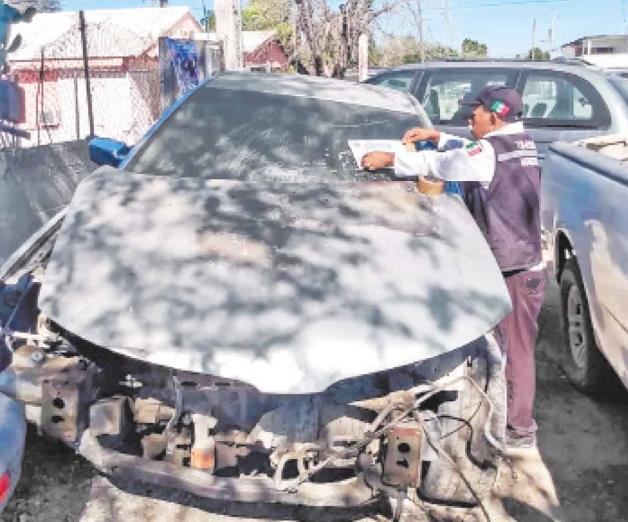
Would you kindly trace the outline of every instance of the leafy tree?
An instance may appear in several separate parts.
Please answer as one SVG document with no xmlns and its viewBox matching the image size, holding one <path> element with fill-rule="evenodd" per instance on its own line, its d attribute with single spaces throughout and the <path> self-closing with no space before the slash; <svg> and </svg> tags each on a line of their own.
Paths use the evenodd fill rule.
<svg viewBox="0 0 628 522">
<path fill-rule="evenodd" d="M 216 21 L 215 12 L 212 10 L 207 10 L 204 15 L 200 22 L 202 27 L 207 31 L 216 31 Z"/>
<path fill-rule="evenodd" d="M 7 0 L 6 3 L 16 8 L 21 12 L 24 12 L 28 7 L 33 7 L 39 12 L 50 12 L 57 11 L 61 9 L 61 4 L 60 0 Z"/>
<path fill-rule="evenodd" d="M 293 38 L 294 34 L 292 21 L 293 15 L 293 3 L 289 0 L 251 0 L 242 10 L 242 29 L 250 31 L 257 30 L 274 30 L 281 45 L 288 54 L 294 53 L 293 44 Z"/>
<path fill-rule="evenodd" d="M 252 0 L 242 11 L 242 30 L 275 30 L 282 46 L 300 71 L 304 69 L 312 75 L 342 76 L 348 65 L 357 62 L 359 36 L 364 33 L 370 34 L 370 28 L 374 20 L 383 13 L 390 11 L 392 5 L 385 2 L 377 10 L 373 9 L 374 0 L 344 0 L 337 9 L 332 9 L 327 0 Z"/>
<path fill-rule="evenodd" d="M 540 61 L 550 61 L 550 53 L 547 51 L 542 51 L 539 47 L 535 47 L 529 51 L 527 55 L 527 59 L 531 60 Z"/>
<path fill-rule="evenodd" d="M 462 52 L 463 56 L 474 57 L 483 57 L 487 56 L 487 45 L 479 42 L 475 40 L 469 38 L 465 38 L 462 43 Z"/>
</svg>

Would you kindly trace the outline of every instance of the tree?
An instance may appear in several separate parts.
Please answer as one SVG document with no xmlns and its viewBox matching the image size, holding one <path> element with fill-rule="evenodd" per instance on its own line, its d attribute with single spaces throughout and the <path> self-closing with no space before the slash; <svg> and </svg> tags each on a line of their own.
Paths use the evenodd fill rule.
<svg viewBox="0 0 628 522">
<path fill-rule="evenodd" d="M 531 60 L 540 61 L 550 61 L 550 53 L 547 51 L 542 51 L 539 47 L 534 47 L 529 51 L 527 55 L 527 59 Z"/>
<path fill-rule="evenodd" d="M 16 8 L 21 12 L 24 12 L 27 8 L 31 7 L 35 8 L 39 12 L 51 12 L 60 10 L 61 6 L 60 4 L 60 0 L 7 0 L 6 3 Z"/>
<path fill-rule="evenodd" d="M 390 67 L 405 64 L 416 63 L 420 61 L 420 45 L 416 38 L 409 36 L 389 36 L 372 54 L 372 58 L 371 62 L 375 65 L 385 67 Z M 423 43 L 423 55 L 426 60 L 436 60 L 450 58 L 458 56 L 458 52 L 454 49 L 440 44 Z"/>
<path fill-rule="evenodd" d="M 338 11 L 333 11 L 324 0 L 297 0 L 297 34 L 299 41 L 297 53 L 299 61 L 310 74 L 342 77 L 348 65 L 357 62 L 360 34 L 370 34 L 374 21 L 383 14 L 391 11 L 393 4 L 385 2 L 376 10 L 373 9 L 374 0 L 346 0 L 344 4 L 340 4 Z"/>
<path fill-rule="evenodd" d="M 248 5 L 242 9 L 242 29 L 247 31 L 272 30 L 276 32 L 279 41 L 286 52 L 290 55 L 294 53 L 294 46 L 293 42 L 294 36 L 293 23 L 290 21 L 294 18 L 293 3 L 289 0 L 251 0 Z"/>
<path fill-rule="evenodd" d="M 215 12 L 212 10 L 206 10 L 203 17 L 200 21 L 201 25 L 206 31 L 210 32 L 216 30 L 216 21 Z"/>
<path fill-rule="evenodd" d="M 475 40 L 469 38 L 465 38 L 462 43 L 462 52 L 463 56 L 468 57 L 483 57 L 487 56 L 487 45 L 479 42 Z"/>
</svg>

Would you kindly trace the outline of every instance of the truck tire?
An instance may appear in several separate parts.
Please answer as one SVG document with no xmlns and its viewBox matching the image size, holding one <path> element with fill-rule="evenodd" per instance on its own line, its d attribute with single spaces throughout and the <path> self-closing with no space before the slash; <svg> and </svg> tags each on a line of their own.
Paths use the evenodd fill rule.
<svg viewBox="0 0 628 522">
<path fill-rule="evenodd" d="M 608 364 L 596 345 L 587 298 L 580 272 L 575 258 L 569 258 L 561 273 L 560 284 L 561 324 L 563 336 L 563 345 L 561 353 L 561 365 L 566 375 L 573 385 L 582 392 L 591 394 L 599 391 L 605 386 L 609 373 Z"/>
</svg>

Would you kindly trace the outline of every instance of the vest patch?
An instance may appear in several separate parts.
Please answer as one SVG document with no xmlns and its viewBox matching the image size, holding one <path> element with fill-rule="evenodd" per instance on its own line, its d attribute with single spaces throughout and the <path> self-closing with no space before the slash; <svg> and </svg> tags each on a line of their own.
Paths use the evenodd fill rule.
<svg viewBox="0 0 628 522">
<path fill-rule="evenodd" d="M 469 156 L 474 156 L 482 152 L 484 150 L 479 142 L 471 142 L 465 147 L 466 151 Z"/>
</svg>

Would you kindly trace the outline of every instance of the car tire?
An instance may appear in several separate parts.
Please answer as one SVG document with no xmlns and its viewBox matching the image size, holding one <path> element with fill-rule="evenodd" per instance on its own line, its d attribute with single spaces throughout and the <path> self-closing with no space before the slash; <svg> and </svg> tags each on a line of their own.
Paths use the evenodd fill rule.
<svg viewBox="0 0 628 522">
<path fill-rule="evenodd" d="M 595 340 L 587 298 L 578 265 L 575 258 L 569 258 L 561 273 L 560 284 L 561 326 L 563 337 L 563 343 L 560 362 L 563 370 L 570 381 L 580 391 L 591 394 L 599 391 L 604 388 L 607 383 L 610 369 L 608 364 L 598 348 Z"/>
</svg>

